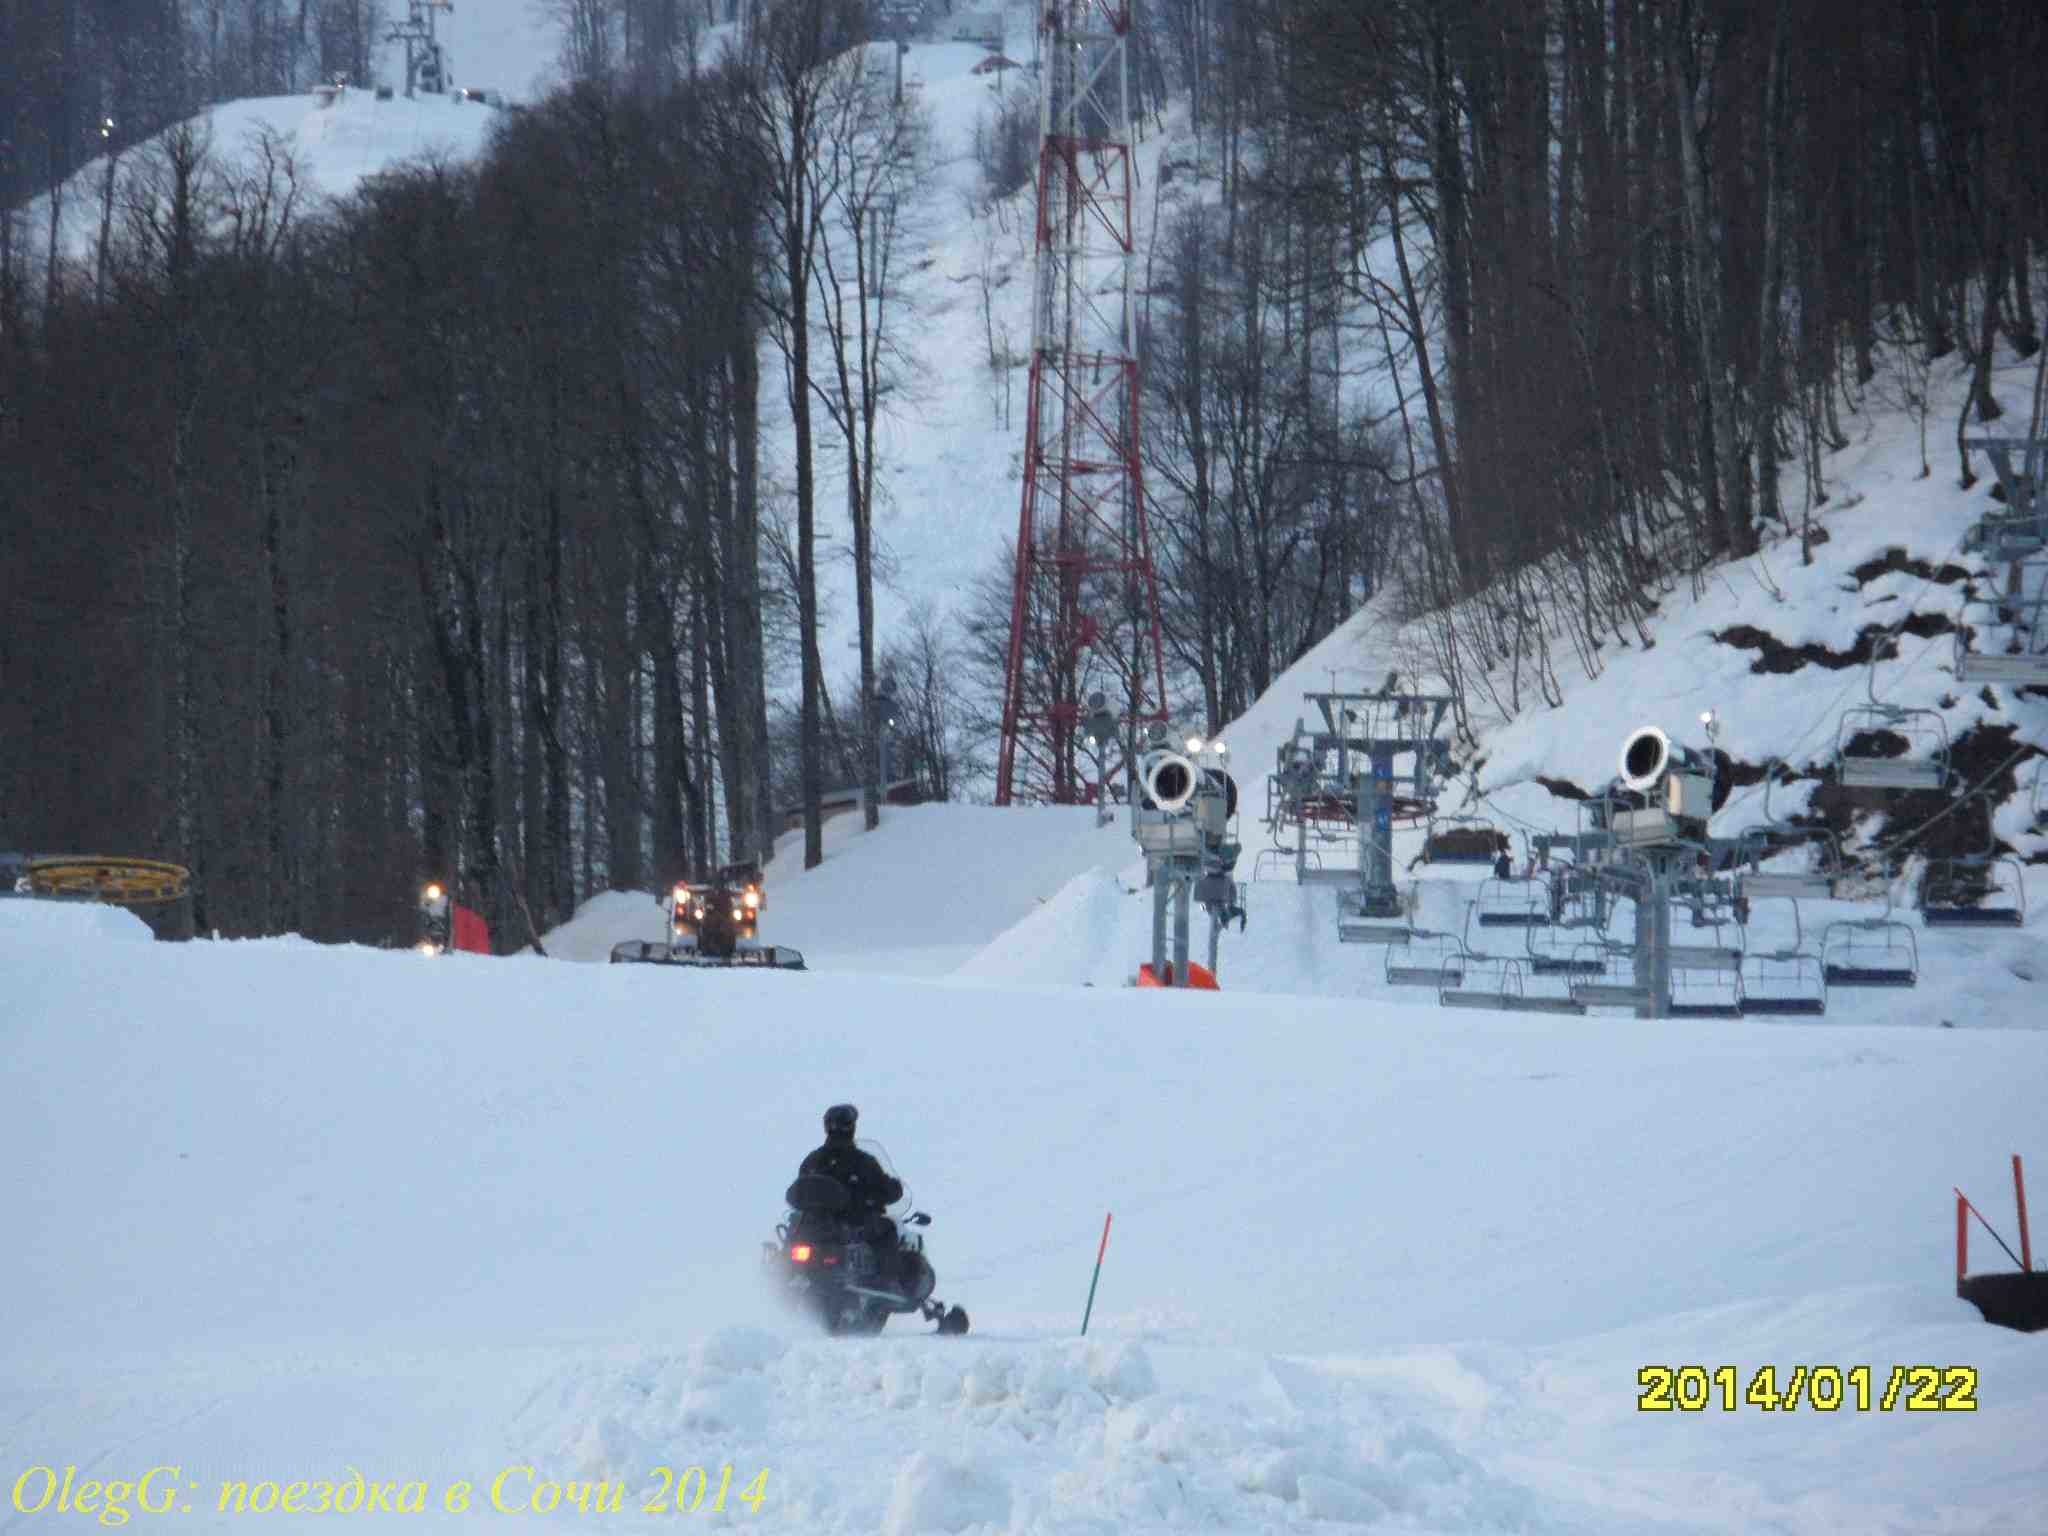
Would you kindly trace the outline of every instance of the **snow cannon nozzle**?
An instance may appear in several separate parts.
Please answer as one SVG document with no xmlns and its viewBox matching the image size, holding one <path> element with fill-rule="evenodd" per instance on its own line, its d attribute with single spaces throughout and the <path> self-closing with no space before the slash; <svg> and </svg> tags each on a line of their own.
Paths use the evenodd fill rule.
<svg viewBox="0 0 2048 1536">
<path fill-rule="evenodd" d="M 1701 754 L 1672 742 L 1664 731 L 1654 726 L 1646 726 L 1635 731 L 1624 742 L 1619 759 L 1620 775 L 1626 787 L 1639 793 L 1651 792 L 1671 772 L 1712 775 L 1712 766 Z"/>
<path fill-rule="evenodd" d="M 1167 812 L 1178 811 L 1185 807 L 1195 790 L 1198 779 L 1196 765 L 1187 757 L 1171 750 L 1148 753 L 1142 760 L 1142 781 L 1146 795 L 1154 808 Z"/>
</svg>

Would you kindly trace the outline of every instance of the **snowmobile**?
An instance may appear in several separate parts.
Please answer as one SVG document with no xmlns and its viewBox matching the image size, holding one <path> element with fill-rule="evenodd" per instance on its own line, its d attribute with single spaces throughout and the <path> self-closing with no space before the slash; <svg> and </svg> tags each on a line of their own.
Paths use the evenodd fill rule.
<svg viewBox="0 0 2048 1536">
<path fill-rule="evenodd" d="M 817 1318 L 832 1335 L 872 1335 L 880 1333 L 891 1315 L 918 1313 L 942 1335 L 966 1334 L 970 1322 L 965 1311 L 932 1298 L 937 1276 L 924 1256 L 922 1234 L 908 1229 L 929 1226 L 930 1215 L 915 1210 L 897 1223 L 886 1217 L 863 1219 L 849 1211 L 846 1186 L 826 1174 L 799 1176 L 784 1194 L 791 1213 L 776 1229 L 776 1241 L 763 1243 L 763 1265 L 786 1300 Z M 894 1228 L 893 1248 L 883 1228 Z"/>
<path fill-rule="evenodd" d="M 721 868 L 711 881 L 678 884 L 662 899 L 670 933 L 669 942 L 629 940 L 612 947 L 611 963 L 650 963 L 704 968 L 759 967 L 792 970 L 807 969 L 800 950 L 754 943 L 764 899 L 759 866 L 737 863 Z"/>
</svg>

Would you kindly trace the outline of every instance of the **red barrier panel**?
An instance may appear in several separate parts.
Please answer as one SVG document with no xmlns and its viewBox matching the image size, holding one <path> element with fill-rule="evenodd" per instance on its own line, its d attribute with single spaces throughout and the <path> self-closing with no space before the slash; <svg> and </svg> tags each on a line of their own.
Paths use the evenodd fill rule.
<svg viewBox="0 0 2048 1536">
<path fill-rule="evenodd" d="M 1186 988 L 1198 990 L 1221 990 L 1213 974 L 1206 966 L 1189 961 L 1187 979 L 1183 984 Z M 1167 967 L 1164 976 L 1156 973 L 1149 962 L 1141 963 L 1136 980 L 1137 987 L 1168 987 L 1173 985 L 1171 962 Z"/>
<path fill-rule="evenodd" d="M 453 946 L 455 950 L 488 955 L 492 953 L 489 929 L 485 919 L 472 909 L 458 905 L 453 908 Z"/>
</svg>

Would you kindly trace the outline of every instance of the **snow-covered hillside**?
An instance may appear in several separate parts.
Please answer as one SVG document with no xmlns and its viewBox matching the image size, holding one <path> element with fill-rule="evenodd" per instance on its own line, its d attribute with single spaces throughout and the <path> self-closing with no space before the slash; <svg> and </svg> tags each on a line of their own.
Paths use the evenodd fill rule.
<svg viewBox="0 0 2048 1536">
<path fill-rule="evenodd" d="M 224 167 L 246 164 L 265 134 L 292 149 L 303 199 L 347 196 L 366 177 L 403 163 L 438 157 L 461 163 L 481 153 L 498 109 L 454 95 L 403 94 L 403 45 L 386 42 L 376 55 L 376 81 L 358 81 L 338 95 L 323 91 L 218 103 L 195 119 L 209 134 L 211 153 Z M 558 82 L 561 22 L 551 8 L 516 0 L 464 0 L 464 4 L 436 11 L 436 34 L 450 59 L 452 85 L 495 92 L 506 104 L 533 102 Z M 105 156 L 88 162 L 65 183 L 60 202 L 60 247 L 76 259 L 88 259 L 98 238 L 108 169 Z M 21 209 L 17 237 L 29 252 L 26 269 L 40 271 L 39 251 L 47 251 L 50 201 L 45 194 Z M 117 161 L 117 209 L 124 195 L 120 182 L 151 154 L 148 143 L 125 150 Z M 376 85 L 395 87 L 391 100 L 376 100 Z"/>
<path fill-rule="evenodd" d="M 11 1483 L 42 1465 L 106 1483 L 172 1465 L 185 1530 L 239 1529 L 249 1516 L 217 1508 L 222 1481 L 423 1481 L 421 1530 L 501 1524 L 488 1490 L 523 1509 L 541 1481 L 614 1480 L 627 1492 L 602 1529 L 665 1529 L 674 1517 L 640 1512 L 667 1466 L 769 1472 L 757 1513 L 732 1503 L 708 1524 L 807 1532 L 1397 1531 L 2022 1531 L 2048 1522 L 2048 1364 L 2032 1339 L 1986 1326 L 1950 1292 L 1951 1183 L 2003 1214 L 2009 1153 L 2036 1134 L 2048 1034 L 1500 1018 L 1290 997 L 1138 994 L 827 973 L 742 976 L 325 949 L 291 941 L 157 946 L 86 909 L 0 903 L 0 967 L 9 976 L 0 1214 L 13 1251 L 0 1283 L 0 1460 Z M 968 1340 L 824 1341 L 763 1302 L 756 1255 L 823 1104 L 851 1097 L 927 1209 L 941 1296 L 974 1314 Z M 1872 1367 L 1878 1397 L 1894 1363 L 1972 1367 L 1976 1410 L 1638 1412 L 1638 1369 L 1655 1365 Z M 1088 1339 L 1075 1337 L 1104 1211 L 1116 1214 Z M 568 1505 L 528 1528 L 592 1524 Z M 443 1505 L 458 1479 L 473 1485 L 466 1516 Z"/>
<path fill-rule="evenodd" d="M 1874 403 L 1851 425 L 1852 446 L 1824 460 L 1831 501 L 1812 512 L 1825 537 L 1811 566 L 1800 565 L 1797 537 L 1776 536 L 1753 560 L 1715 568 L 1697 600 L 1682 588 L 1668 595 L 1652 626 L 1655 648 L 1608 649 L 1600 676 L 1590 679 L 1560 641 L 1561 709 L 1534 701 L 1508 721 L 1475 685 L 1466 692 L 1479 744 L 1478 798 L 1453 785 L 1444 809 L 1486 818 L 1509 833 L 1576 830 L 1573 806 L 1537 782 L 1540 776 L 1595 792 L 1616 776 L 1621 748 L 1632 731 L 1649 724 L 1698 749 L 1708 745 L 1699 716 L 1715 713 L 1719 747 L 1741 763 L 1758 767 L 1775 756 L 1803 774 L 1831 764 L 1844 711 L 1870 702 L 1937 711 L 1952 741 L 1982 723 L 2012 725 L 2017 746 L 1994 763 L 2016 778 L 2019 792 L 1999 801 L 1995 829 L 2023 854 L 2048 853 L 2048 838 L 2030 832 L 2031 790 L 2048 757 L 2048 701 L 2006 685 L 1965 687 L 1954 678 L 1952 635 L 1898 635 L 1898 657 L 1875 665 L 1808 663 L 1789 672 L 1759 670 L 1759 651 L 1714 638 L 1728 631 L 1761 630 L 1789 649 L 1812 645 L 1841 656 L 1866 626 L 1901 627 L 1910 614 L 1955 618 L 1962 597 L 1959 584 L 1914 571 L 1975 570 L 1987 592 L 2004 578 L 1962 548 L 1969 526 L 1997 507 L 1990 463 L 1976 454 L 1977 486 L 1958 490 L 1952 448 L 1924 480 L 1911 419 Z M 1263 783 L 1298 720 L 1318 718 L 1303 696 L 1310 691 L 1370 691 L 1399 669 L 1407 686 L 1441 690 L 1417 627 L 1396 623 L 1384 598 L 1366 606 L 1293 665 L 1244 715 L 1221 730 L 1254 811 L 1264 806 Z M 1736 789 L 1711 824 L 1715 835 L 1732 836 L 1765 820 L 1761 785 Z M 2008 358 L 1995 374 L 1997 392 L 2013 420 L 2025 421 L 2034 367 Z M 1959 360 L 1934 376 L 1933 419 L 1954 420 L 1967 385 Z M 1816 785 L 1810 781 L 1774 794 L 1769 813 L 1780 820 L 1806 808 Z M 1406 868 L 1421 850 L 1423 831 L 1396 829 L 1396 863 Z M 1782 493 L 1796 517 L 1803 491 L 1797 465 L 1787 469 Z M 2029 872 L 2030 910 L 2048 906 L 2039 868 Z M 1907 568 L 1859 574 L 1897 548 Z M 1965 774 L 1957 788 L 1974 793 L 1986 786 Z M 1264 846 L 1247 826 L 1247 848 Z"/>
<path fill-rule="evenodd" d="M 1028 189 L 988 216 L 978 214 L 974 134 L 995 112 L 1001 97 L 1030 87 L 1021 70 L 973 74 L 988 52 L 978 44 L 940 40 L 942 27 L 913 41 L 902 62 L 905 91 L 928 115 L 932 163 L 897 220 L 901 247 L 892 257 L 891 324 L 898 352 L 878 430 L 878 633 L 885 644 L 898 637 L 912 611 L 926 606 L 942 617 L 954 611 L 970 582 L 988 573 L 1016 532 L 1033 259 Z M 308 199 L 346 195 L 370 174 L 434 156 L 463 161 L 479 155 L 501 113 L 477 102 L 434 96 L 385 100 L 358 86 L 327 103 L 314 94 L 225 103 L 204 114 L 215 154 L 228 164 L 246 162 L 260 133 L 275 135 L 292 150 Z M 511 103 L 532 102 L 559 80 L 560 21 L 551 9 L 500 0 L 441 15 L 437 31 L 450 50 L 455 84 L 498 91 Z M 834 678 L 853 672 L 856 625 L 851 565 L 843 530 L 829 519 L 820 528 L 821 652 Z M 99 235 L 106 165 L 97 159 L 72 176 L 62 196 L 60 241 L 74 259 L 89 260 Z M 762 481 L 767 496 L 792 498 L 793 430 L 780 389 L 771 385 L 763 394 Z M 16 231 L 27 269 L 39 272 L 50 213 L 47 197 L 21 211 Z M 1032 58 L 1031 6 L 989 7 L 1006 18 L 1010 58 Z M 1168 140 L 1155 135 L 1138 147 L 1133 163 L 1144 189 Z M 842 472 L 828 431 L 818 439 L 820 485 Z M 730 24 L 703 31 L 699 51 L 708 63 L 731 41 Z M 781 362 L 764 342 L 764 378 L 780 379 Z M 131 174 L 147 153 L 140 146 L 122 155 L 122 174 Z M 1136 199 L 1142 228 L 1150 228 L 1150 195 Z M 387 59 L 385 78 L 401 72 Z"/>
<path fill-rule="evenodd" d="M 1515 837 L 1578 829 L 1575 807 L 1538 780 L 1564 781 L 1595 792 L 1616 775 L 1623 742 L 1646 724 L 1704 748 L 1701 713 L 1716 714 L 1719 747 L 1751 767 L 1778 756 L 1802 774 L 1829 768 L 1844 712 L 1877 701 L 1934 712 L 1954 741 L 1982 723 L 2012 725 L 2015 743 L 1991 764 L 2005 773 L 1958 773 L 1959 794 L 2018 787 L 1996 800 L 1995 829 L 2023 857 L 2048 854 L 2035 808 L 2048 809 L 2048 702 L 2003 685 L 1966 689 L 1955 682 L 1951 635 L 1901 636 L 1898 658 L 1870 666 L 1808 664 L 1788 672 L 1755 668 L 1758 653 L 1713 638 L 1746 626 L 1787 645 L 1847 653 L 1864 625 L 1902 626 L 1910 613 L 1954 617 L 1959 590 L 1915 571 L 1978 568 L 1962 551 L 1968 526 L 1994 506 L 1990 472 L 1968 493 L 1941 472 L 1922 480 L 1912 425 L 1897 412 L 1870 411 L 1853 445 L 1827 462 L 1832 501 L 1814 514 L 1826 536 L 1811 567 L 1799 565 L 1796 540 L 1773 540 L 1754 561 L 1716 570 L 1702 597 L 1671 593 L 1653 626 L 1655 648 L 1609 651 L 1600 677 L 1565 669 L 1562 708 L 1533 704 L 1509 721 L 1478 692 L 1467 693 L 1480 745 L 1458 755 L 1477 766 L 1477 795 L 1466 780 L 1447 787 L 1445 810 L 1478 817 Z M 1366 606 L 1291 667 L 1253 707 L 1218 733 L 1240 784 L 1248 922 L 1222 940 L 1225 988 L 1412 1002 L 1415 989 L 1387 985 L 1383 950 L 1338 943 L 1336 891 L 1294 885 L 1291 831 L 1275 846 L 1262 825 L 1266 780 L 1299 721 L 1318 722 L 1308 692 L 1377 690 L 1393 669 L 1413 688 L 1440 689 L 1416 630 L 1393 621 L 1387 599 Z M 1925 931 L 1912 916 L 1912 866 L 1891 892 L 1919 947 L 1921 988 L 1900 998 L 1852 1001 L 1859 1022 L 2048 1028 L 2048 951 L 2040 914 L 2048 908 L 2048 861 L 2024 867 L 2018 892 L 2031 919 L 2023 928 Z M 1149 951 L 1151 899 L 1130 866 L 1086 871 L 961 972 L 979 978 L 1117 985 Z M 1460 934 L 1485 871 L 1419 863 L 1426 829 L 1400 826 L 1393 836 L 1398 882 L 1414 896 L 1417 925 Z M 1883 912 L 1884 888 L 1873 884 L 1857 900 L 1759 903 L 1748 937 L 1757 952 L 1816 940 L 1831 923 L 1866 920 Z M 1722 837 L 1762 824 L 1767 808 L 1759 785 L 1734 790 L 1711 826 Z M 1778 790 L 1767 810 L 1781 820 L 1807 807 L 1817 780 Z M 2023 412 L 2031 368 L 2009 362 L 1999 386 L 2015 416 Z M 1959 367 L 1933 402 L 1937 415 L 1959 410 L 1964 381 Z M 1356 858 L 1346 845 L 1328 851 L 1341 864 Z M 1508 952 L 1522 952 L 1529 936 L 1509 935 Z"/>
</svg>

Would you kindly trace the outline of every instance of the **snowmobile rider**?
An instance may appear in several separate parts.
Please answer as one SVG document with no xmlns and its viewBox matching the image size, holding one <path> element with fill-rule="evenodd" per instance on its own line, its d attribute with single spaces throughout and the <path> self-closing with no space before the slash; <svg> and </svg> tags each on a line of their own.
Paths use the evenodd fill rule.
<svg viewBox="0 0 2048 1536">
<path fill-rule="evenodd" d="M 807 1155 L 800 1166 L 799 1177 L 821 1174 L 834 1178 L 847 1188 L 850 1204 L 849 1217 L 856 1220 L 878 1214 L 903 1197 L 902 1182 L 890 1175 L 874 1156 L 854 1145 L 858 1111 L 852 1104 L 838 1104 L 824 1112 L 825 1143 Z"/>
<path fill-rule="evenodd" d="M 836 1180 L 848 1190 L 849 1206 L 844 1216 L 849 1225 L 862 1228 L 866 1238 L 876 1249 L 886 1269 L 893 1269 L 897 1237 L 895 1222 L 886 1215 L 886 1207 L 903 1198 L 903 1184 L 885 1170 L 877 1158 L 854 1145 L 858 1111 L 851 1103 L 828 1107 L 823 1116 L 825 1143 L 802 1159 L 798 1177 L 823 1174 Z"/>
</svg>

